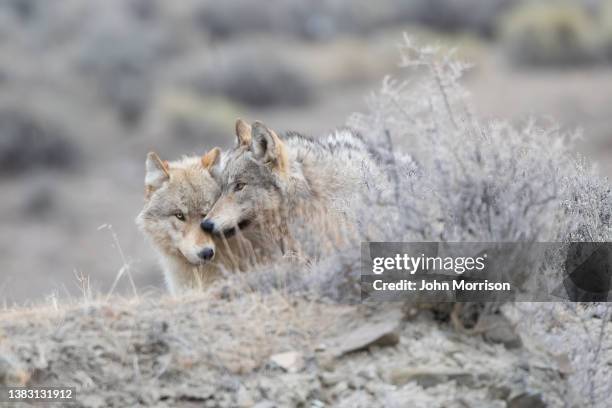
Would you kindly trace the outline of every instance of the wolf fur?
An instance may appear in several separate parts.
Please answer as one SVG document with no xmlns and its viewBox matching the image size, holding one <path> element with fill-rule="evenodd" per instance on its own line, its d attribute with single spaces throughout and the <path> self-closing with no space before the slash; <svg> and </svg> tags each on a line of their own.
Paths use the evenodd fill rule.
<svg viewBox="0 0 612 408">
<path fill-rule="evenodd" d="M 286 253 L 290 251 L 300 252 L 303 248 L 292 233 L 297 225 L 314 233 L 317 240 L 325 238 L 335 246 L 356 221 L 354 210 L 368 184 L 364 182 L 368 173 L 380 172 L 376 161 L 363 140 L 350 130 L 341 130 L 317 140 L 295 133 L 289 133 L 282 138 L 261 122 L 254 122 L 252 126 L 239 119 L 236 124 L 237 146 L 228 153 L 220 169 L 220 179 L 221 195 L 202 223 L 202 228 L 218 236 L 232 236 L 238 232 L 254 245 L 256 252 L 268 253 L 275 247 Z"/>
<path fill-rule="evenodd" d="M 231 260 L 228 256 L 228 244 L 219 238 L 214 238 L 200 228 L 201 221 L 211 208 L 220 194 L 220 187 L 210 171 L 219 162 L 221 154 L 219 148 L 215 148 L 203 156 L 185 157 L 176 161 L 163 161 L 154 153 L 149 153 L 146 162 L 145 193 L 145 205 L 136 220 L 137 225 L 149 239 L 157 251 L 169 293 L 176 294 L 199 287 L 217 276 L 220 265 L 227 266 L 231 265 Z"/>
</svg>

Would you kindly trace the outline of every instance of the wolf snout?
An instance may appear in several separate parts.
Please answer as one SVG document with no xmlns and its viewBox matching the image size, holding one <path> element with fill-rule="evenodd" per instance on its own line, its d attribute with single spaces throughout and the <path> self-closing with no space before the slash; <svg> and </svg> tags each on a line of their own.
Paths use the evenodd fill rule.
<svg viewBox="0 0 612 408">
<path fill-rule="evenodd" d="M 213 222 L 209 220 L 203 220 L 200 225 L 201 228 L 204 232 L 213 233 L 215 227 Z"/>
<path fill-rule="evenodd" d="M 198 257 L 202 259 L 203 260 L 207 261 L 211 260 L 214 256 L 214 249 L 210 248 L 206 248 L 204 249 L 198 253 Z"/>
</svg>

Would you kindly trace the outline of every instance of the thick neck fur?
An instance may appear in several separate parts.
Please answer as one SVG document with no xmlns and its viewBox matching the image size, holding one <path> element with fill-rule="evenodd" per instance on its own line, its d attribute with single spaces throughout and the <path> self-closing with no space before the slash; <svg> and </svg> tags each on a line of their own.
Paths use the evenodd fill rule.
<svg viewBox="0 0 612 408">
<path fill-rule="evenodd" d="M 273 224 L 277 236 L 284 238 L 278 241 L 288 248 L 303 247 L 303 242 L 288 230 L 301 231 L 303 235 L 318 236 L 318 242 L 332 241 L 336 244 L 344 239 L 338 238 L 341 234 L 346 242 L 347 228 L 354 216 L 353 212 L 357 203 L 361 196 L 364 185 L 365 169 L 376 166 L 364 142 L 349 131 L 340 131 L 318 140 L 291 133 L 283 138 L 289 163 L 286 174 L 277 175 L 278 183 L 283 190 L 284 203 L 280 206 L 281 210 L 276 224 L 266 220 L 267 231 Z"/>
<path fill-rule="evenodd" d="M 372 167 L 374 163 L 364 142 L 352 133 L 348 131 L 339 131 L 319 140 L 316 140 L 293 133 L 288 134 L 284 140 L 290 164 L 286 183 L 287 197 L 295 207 L 299 208 L 306 204 L 310 205 L 323 206 L 328 209 L 340 209 L 346 207 L 347 202 L 355 198 L 364 184 L 364 169 Z"/>
</svg>

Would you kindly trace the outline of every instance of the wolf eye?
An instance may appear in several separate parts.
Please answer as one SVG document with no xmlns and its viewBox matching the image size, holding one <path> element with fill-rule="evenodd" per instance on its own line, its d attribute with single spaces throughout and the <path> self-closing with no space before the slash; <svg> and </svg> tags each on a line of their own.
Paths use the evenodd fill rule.
<svg viewBox="0 0 612 408">
<path fill-rule="evenodd" d="M 178 220 L 183 221 L 185 220 L 185 216 L 184 215 L 181 211 L 178 211 L 174 213 L 174 215 Z"/>
<path fill-rule="evenodd" d="M 238 184 L 237 182 L 234 188 L 234 191 L 240 191 L 245 187 L 245 183 L 238 182 Z"/>
</svg>

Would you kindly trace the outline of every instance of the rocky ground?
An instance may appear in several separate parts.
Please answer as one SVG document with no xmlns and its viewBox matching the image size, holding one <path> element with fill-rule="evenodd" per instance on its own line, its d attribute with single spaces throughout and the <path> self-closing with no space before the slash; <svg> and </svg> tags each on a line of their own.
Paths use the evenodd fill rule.
<svg viewBox="0 0 612 408">
<path fill-rule="evenodd" d="M 257 292 L 229 298 L 226 290 L 218 287 L 204 295 L 199 294 L 180 299 L 146 297 L 139 299 L 111 299 L 58 308 L 21 309 L 6 311 L 0 315 L 0 384 L 36 386 L 49 385 L 76 386 L 78 398 L 73 406 L 88 407 L 130 406 L 257 407 L 502 407 L 523 408 L 566 406 L 568 363 L 527 335 L 517 336 L 510 321 L 497 315 L 495 323 L 476 333 L 459 331 L 431 311 L 393 304 L 385 306 L 343 305 L 278 293 L 262 295 Z"/>
</svg>

